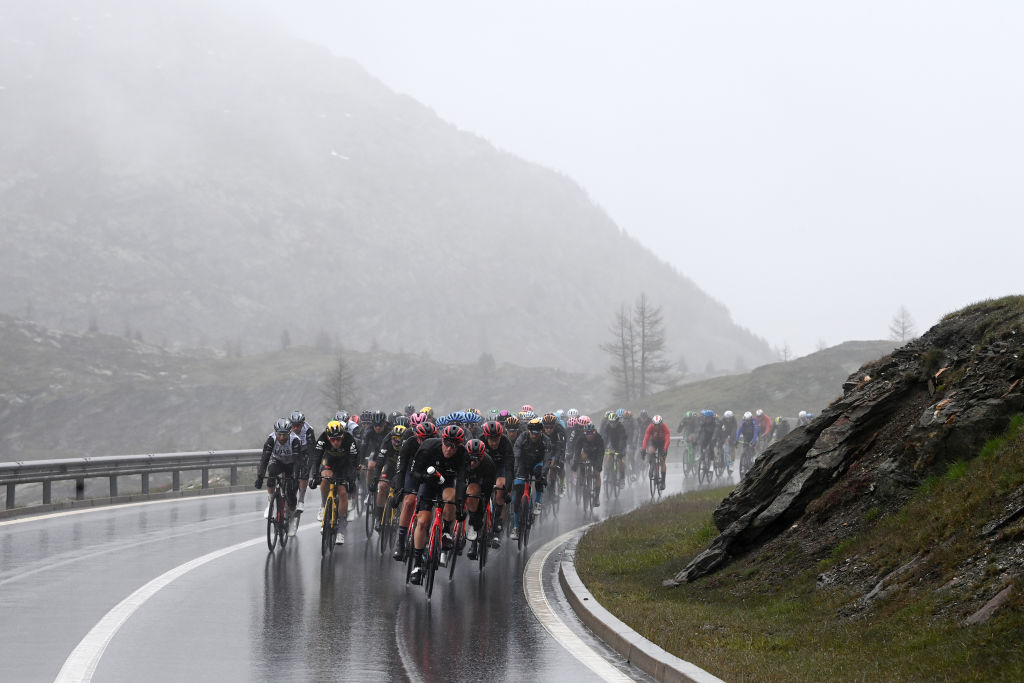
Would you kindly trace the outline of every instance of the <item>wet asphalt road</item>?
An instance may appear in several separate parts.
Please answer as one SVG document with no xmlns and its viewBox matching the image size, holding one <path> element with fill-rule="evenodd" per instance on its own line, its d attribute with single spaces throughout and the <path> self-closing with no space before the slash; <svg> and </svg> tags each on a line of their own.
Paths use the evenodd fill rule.
<svg viewBox="0 0 1024 683">
<path fill-rule="evenodd" d="M 78 514 L 58 514 L 0 523 L 0 643 L 4 681 L 54 681 L 76 647 L 94 656 L 94 681 L 269 680 L 593 680 L 595 676 L 550 636 L 531 611 L 522 587 L 527 557 L 508 542 L 491 555 L 483 573 L 463 556 L 458 562 L 454 581 L 440 573 L 429 603 L 422 588 L 404 584 L 404 565 L 380 554 L 375 543 L 367 543 L 361 524 L 349 524 L 348 542 L 328 561 L 322 561 L 313 502 L 297 534 L 283 551 L 268 552 L 261 510 L 266 495 L 257 492 L 97 509 Z M 544 582 L 554 609 L 583 639 L 632 678 L 645 678 L 583 629 L 566 605 L 555 580 L 557 552 L 545 563 Z M 564 500 L 558 519 L 545 518 L 531 536 L 530 553 L 549 540 L 584 523 L 578 511 Z M 649 499 L 645 481 L 599 509 L 602 516 L 622 512 Z M 120 604 L 141 588 L 146 596 L 139 604 Z M 669 490 L 681 491 L 681 476 L 669 474 Z M 185 565 L 211 553 L 221 553 L 196 566 Z"/>
</svg>

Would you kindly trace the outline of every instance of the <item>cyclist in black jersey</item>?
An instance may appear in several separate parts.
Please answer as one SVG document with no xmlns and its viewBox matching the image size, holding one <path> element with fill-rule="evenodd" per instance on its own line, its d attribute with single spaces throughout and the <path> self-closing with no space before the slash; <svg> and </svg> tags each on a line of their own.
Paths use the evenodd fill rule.
<svg viewBox="0 0 1024 683">
<path fill-rule="evenodd" d="M 318 488 L 321 477 L 333 477 L 345 483 L 338 486 L 337 494 L 339 523 L 339 532 L 336 539 L 336 544 L 340 545 L 344 543 L 344 532 L 346 528 L 349 495 L 353 492 L 359 464 L 359 451 L 354 438 L 339 421 L 330 421 L 314 447 L 315 463 L 311 474 L 310 488 Z M 323 510 L 328 494 L 328 487 L 326 484 L 321 490 L 322 503 L 317 520 L 323 520 Z"/>
<path fill-rule="evenodd" d="M 437 430 L 435 424 L 424 419 L 416 425 L 414 437 L 405 441 L 400 448 L 396 462 L 395 481 L 402 489 L 397 545 L 393 558 L 398 561 L 406 561 L 406 543 L 408 531 L 415 509 L 418 484 L 413 476 L 413 466 L 416 454 L 424 441 L 437 437 Z"/>
<path fill-rule="evenodd" d="M 483 515 L 486 508 L 486 502 L 490 497 L 496 481 L 496 471 L 494 462 L 486 453 L 486 447 L 483 441 L 473 438 L 466 445 L 468 461 L 466 495 L 466 506 L 469 523 L 466 530 L 466 537 L 470 542 L 470 548 L 467 555 L 468 559 L 475 561 L 478 557 L 478 542 L 482 540 L 486 544 L 490 539 L 479 539 L 479 534 L 483 521 Z M 478 495 L 482 498 L 471 497 Z"/>
<path fill-rule="evenodd" d="M 493 460 L 496 469 L 495 494 L 495 504 L 493 512 L 495 536 L 502 531 L 502 519 L 503 509 L 509 500 L 514 471 L 514 454 L 513 445 L 509 438 L 505 435 L 503 426 L 496 421 L 485 423 L 483 430 L 483 441 L 486 446 L 488 456 Z"/>
<path fill-rule="evenodd" d="M 275 422 L 274 430 L 265 440 L 254 488 L 261 489 L 266 476 L 269 499 L 267 507 L 264 512 L 264 518 L 268 518 L 278 475 L 284 474 L 296 479 L 301 461 L 302 449 L 300 439 L 292 432 L 290 422 L 282 418 Z M 288 487 L 286 494 L 290 517 L 296 505 L 296 497 L 293 489 Z M 289 532 L 294 536 L 294 531 Z"/>
<path fill-rule="evenodd" d="M 573 451 L 573 468 L 575 472 L 579 470 L 581 462 L 586 461 L 591 463 L 595 471 L 593 497 L 593 507 L 599 507 L 602 466 L 605 450 L 605 444 L 602 436 L 598 433 L 595 425 L 587 418 L 581 428 L 582 436 L 574 442 Z"/>
</svg>

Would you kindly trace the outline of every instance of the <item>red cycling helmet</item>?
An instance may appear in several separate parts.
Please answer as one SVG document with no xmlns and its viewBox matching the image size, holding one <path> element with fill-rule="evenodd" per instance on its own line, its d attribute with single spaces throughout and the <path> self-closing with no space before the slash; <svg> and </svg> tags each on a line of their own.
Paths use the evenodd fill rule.
<svg viewBox="0 0 1024 683">
<path fill-rule="evenodd" d="M 461 445 L 465 439 L 465 431 L 463 428 L 456 425 L 450 425 L 445 427 L 440 437 L 445 441 L 450 441 Z"/>
<path fill-rule="evenodd" d="M 423 439 L 433 438 L 437 436 L 437 429 L 434 423 L 428 421 L 426 422 L 422 422 L 415 427 L 415 433 L 418 438 Z"/>
<path fill-rule="evenodd" d="M 485 454 L 486 448 L 484 442 L 478 439 L 471 439 L 465 445 L 471 460 L 479 460 Z"/>
</svg>

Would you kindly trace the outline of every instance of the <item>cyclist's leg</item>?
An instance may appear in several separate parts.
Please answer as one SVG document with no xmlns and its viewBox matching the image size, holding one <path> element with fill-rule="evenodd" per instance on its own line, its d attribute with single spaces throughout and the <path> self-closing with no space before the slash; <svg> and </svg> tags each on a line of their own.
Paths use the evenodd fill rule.
<svg viewBox="0 0 1024 683">
<path fill-rule="evenodd" d="M 525 478 L 521 478 L 517 476 L 513 481 L 512 509 L 513 523 L 513 534 L 518 535 L 519 526 L 521 522 L 520 517 L 519 504 L 524 492 L 525 484 Z"/>
<path fill-rule="evenodd" d="M 507 480 L 505 476 L 501 476 L 496 478 L 494 490 L 494 505 L 493 509 L 494 529 L 496 533 L 501 531 L 502 527 L 502 516 L 504 507 L 507 502 L 507 492 L 506 488 Z"/>
</svg>

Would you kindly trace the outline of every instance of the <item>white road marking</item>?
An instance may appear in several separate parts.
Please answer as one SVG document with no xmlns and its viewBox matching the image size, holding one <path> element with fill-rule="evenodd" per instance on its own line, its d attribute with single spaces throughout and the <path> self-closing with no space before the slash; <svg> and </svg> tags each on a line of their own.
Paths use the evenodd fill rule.
<svg viewBox="0 0 1024 683">
<path fill-rule="evenodd" d="M 168 571 L 147 583 L 123 600 L 106 614 L 89 632 L 67 658 L 55 680 L 56 683 L 85 682 L 91 681 L 99 662 L 112 639 L 127 620 L 149 599 L 176 579 L 198 567 L 236 551 L 266 542 L 265 536 L 257 538 L 230 546 L 207 554 Z"/>
<path fill-rule="evenodd" d="M 595 674 L 605 681 L 633 681 L 628 676 L 611 664 L 570 629 L 557 615 L 552 608 L 544 590 L 542 581 L 543 569 L 547 559 L 554 550 L 579 531 L 572 530 L 548 542 L 531 556 L 524 572 L 523 585 L 528 603 L 544 628 L 567 650 Z"/>
</svg>

